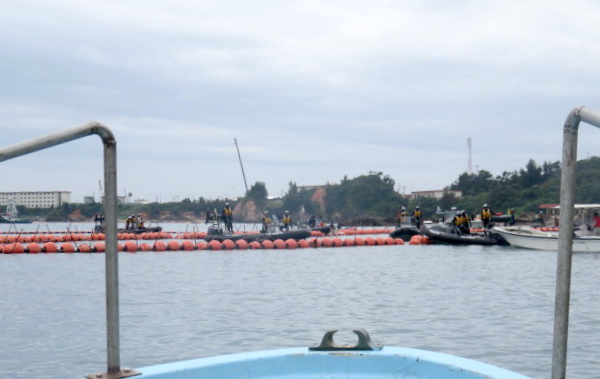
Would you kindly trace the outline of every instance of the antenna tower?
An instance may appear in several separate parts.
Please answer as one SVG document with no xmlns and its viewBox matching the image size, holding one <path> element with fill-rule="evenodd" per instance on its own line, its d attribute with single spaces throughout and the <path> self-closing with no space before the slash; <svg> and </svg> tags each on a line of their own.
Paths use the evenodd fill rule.
<svg viewBox="0 0 600 379">
<path fill-rule="evenodd" d="M 468 153 L 468 163 L 467 172 L 468 174 L 472 174 L 473 173 L 472 166 L 472 140 L 470 137 L 467 139 Z"/>
</svg>

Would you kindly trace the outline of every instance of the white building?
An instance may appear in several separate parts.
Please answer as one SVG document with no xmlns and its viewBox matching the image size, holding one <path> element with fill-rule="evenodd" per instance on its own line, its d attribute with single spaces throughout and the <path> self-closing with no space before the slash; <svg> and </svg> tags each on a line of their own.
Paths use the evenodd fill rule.
<svg viewBox="0 0 600 379">
<path fill-rule="evenodd" d="M 451 194 L 458 198 L 462 197 L 462 191 L 458 190 L 431 190 L 427 191 L 416 191 L 412 192 L 410 196 L 404 196 L 410 198 L 433 198 L 438 200 L 442 198 L 446 193 Z"/>
<path fill-rule="evenodd" d="M 71 203 L 71 191 L 41 191 L 39 192 L 0 192 L 0 206 L 6 206 L 12 201 L 15 205 L 24 206 L 30 208 L 43 208 L 58 207 L 65 203 Z"/>
</svg>

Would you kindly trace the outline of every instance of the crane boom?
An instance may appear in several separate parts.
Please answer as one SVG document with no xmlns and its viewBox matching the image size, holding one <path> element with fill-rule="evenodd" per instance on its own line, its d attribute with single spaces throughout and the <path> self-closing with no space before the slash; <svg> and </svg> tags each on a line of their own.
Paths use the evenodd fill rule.
<svg viewBox="0 0 600 379">
<path fill-rule="evenodd" d="M 239 150 L 236 138 L 234 138 L 234 144 L 235 144 L 239 160 L 244 181 L 246 191 L 245 195 L 247 196 L 249 191 L 248 192 L 248 188 L 245 175 L 243 166 L 240 153 Z"/>
</svg>

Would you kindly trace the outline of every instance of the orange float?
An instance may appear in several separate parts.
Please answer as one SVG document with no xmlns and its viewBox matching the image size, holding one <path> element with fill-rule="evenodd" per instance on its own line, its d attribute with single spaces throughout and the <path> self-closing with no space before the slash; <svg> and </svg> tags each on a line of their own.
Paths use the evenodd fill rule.
<svg viewBox="0 0 600 379">
<path fill-rule="evenodd" d="M 215 240 L 211 240 L 208 244 L 208 250 L 221 250 L 221 244 L 219 241 Z"/>
<path fill-rule="evenodd" d="M 57 245 L 53 242 L 47 242 L 45 243 L 44 244 L 42 250 L 43 251 L 47 253 L 56 253 L 58 250 Z"/>
<path fill-rule="evenodd" d="M 42 248 L 38 243 L 31 243 L 27 246 L 26 251 L 29 253 L 33 253 L 33 254 L 41 252 Z"/>
<path fill-rule="evenodd" d="M 16 242 L 24 243 L 28 243 L 32 241 L 32 237 L 30 236 L 19 235 L 16 240 Z"/>
<path fill-rule="evenodd" d="M 332 246 L 335 247 L 339 247 L 343 246 L 343 240 L 338 237 L 336 237 L 332 239 Z"/>
<path fill-rule="evenodd" d="M 81 253 L 90 253 L 91 251 L 91 246 L 88 244 L 83 244 L 79 246 L 78 251 Z"/>
<path fill-rule="evenodd" d="M 256 241 L 251 241 L 248 246 L 249 248 L 254 249 L 261 249 L 262 246 L 260 242 Z"/>
<path fill-rule="evenodd" d="M 134 241 L 127 241 L 124 245 L 124 251 L 129 252 L 134 252 L 138 251 L 138 246 L 136 242 Z"/>
<path fill-rule="evenodd" d="M 324 247 L 331 247 L 333 244 L 332 240 L 328 237 L 323 237 L 321 240 L 321 246 Z"/>
<path fill-rule="evenodd" d="M 278 249 L 285 249 L 286 247 L 286 246 L 285 242 L 281 239 L 275 239 L 277 240 L 273 241 L 273 248 Z"/>
<path fill-rule="evenodd" d="M 298 247 L 298 243 L 296 240 L 292 239 L 287 239 L 285 242 L 285 247 L 286 245 L 287 249 L 295 249 Z"/>
<path fill-rule="evenodd" d="M 166 251 L 167 249 L 167 245 L 162 241 L 156 241 L 156 242 L 153 247 L 153 250 L 156 251 Z"/>
<path fill-rule="evenodd" d="M 60 251 L 64 253 L 73 253 L 76 251 L 75 246 L 73 243 L 67 242 L 65 243 L 63 243 L 60 248 Z"/>
<path fill-rule="evenodd" d="M 11 243 L 4 246 L 4 254 L 21 254 L 25 252 L 24 246 L 20 243 L 16 242 L 15 243 Z"/>
<path fill-rule="evenodd" d="M 235 245 L 233 241 L 229 239 L 227 239 L 222 242 L 222 249 L 229 250 L 233 250 L 235 247 Z"/>
<path fill-rule="evenodd" d="M 248 249 L 248 242 L 242 239 L 240 239 L 235 242 L 235 246 L 237 249 L 244 250 Z"/>
<path fill-rule="evenodd" d="M 173 251 L 177 251 L 181 250 L 181 246 L 180 245 L 177 241 L 172 240 L 167 243 L 167 250 Z"/>
<path fill-rule="evenodd" d="M 411 245 L 420 245 L 424 243 L 424 239 L 422 235 L 413 235 L 410 240 L 409 243 Z"/>
<path fill-rule="evenodd" d="M 144 251 L 145 252 L 150 251 L 152 250 L 152 246 L 150 244 L 146 243 L 143 243 L 138 246 L 138 247 L 140 251 Z"/>
</svg>

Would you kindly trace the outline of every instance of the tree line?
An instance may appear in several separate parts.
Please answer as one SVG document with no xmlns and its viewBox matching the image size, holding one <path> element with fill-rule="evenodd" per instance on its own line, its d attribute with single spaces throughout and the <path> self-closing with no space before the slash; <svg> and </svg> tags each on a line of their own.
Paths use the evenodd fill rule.
<svg viewBox="0 0 600 379">
<path fill-rule="evenodd" d="M 151 220 L 162 220 L 183 221 L 191 216 L 202 220 L 208 209 L 222 209 L 227 201 L 234 207 L 238 203 L 253 202 L 258 211 L 268 210 L 273 214 L 283 214 L 284 210 L 289 210 L 296 220 L 307 219 L 312 215 L 334 222 L 348 223 L 366 219 L 379 220 L 394 219 L 397 212 L 404 206 L 409 212 L 419 205 L 425 218 L 436 218 L 436 210 L 448 210 L 453 207 L 477 214 L 485 202 L 496 212 L 504 212 L 513 207 L 517 214 L 537 212 L 540 204 L 558 203 L 560 188 L 560 165 L 558 161 L 538 164 L 531 158 L 524 168 L 494 176 L 484 169 L 474 173 L 463 173 L 452 183 L 443 189 L 445 192 L 441 199 L 427 198 L 406 198 L 395 189 L 395 180 L 381 172 L 373 172 L 350 179 L 346 175 L 337 183 L 329 183 L 319 188 L 302 189 L 294 181 L 290 182 L 287 193 L 280 199 L 269 199 L 265 182 L 256 182 L 249 190 L 245 197 L 237 199 L 184 199 L 180 202 L 137 204 L 119 204 L 118 209 L 119 218 L 125 218 L 131 214 L 143 213 Z M 600 158 L 592 157 L 578 162 L 576 168 L 576 203 L 600 203 Z M 67 221 L 75 215 L 88 220 L 93 220 L 95 214 L 102 213 L 102 203 L 80 204 L 67 203 L 58 208 L 44 209 L 29 209 L 19 205 L 18 210 L 22 216 L 43 218 L 47 221 Z M 462 197 L 455 196 L 452 190 L 462 191 Z"/>
</svg>

